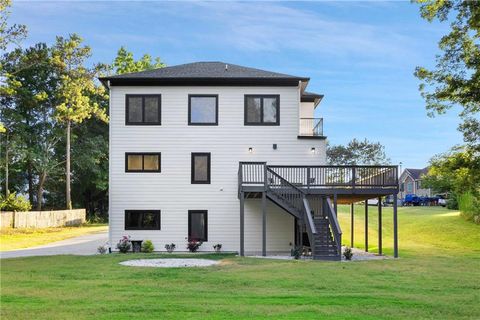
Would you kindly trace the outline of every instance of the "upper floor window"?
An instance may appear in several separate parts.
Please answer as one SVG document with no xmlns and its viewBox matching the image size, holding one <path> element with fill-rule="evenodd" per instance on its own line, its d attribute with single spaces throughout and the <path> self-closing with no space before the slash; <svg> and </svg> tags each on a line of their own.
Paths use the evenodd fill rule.
<svg viewBox="0 0 480 320">
<path fill-rule="evenodd" d="M 245 125 L 280 125 L 280 95 L 245 95 L 245 102 L 244 121 Z"/>
<path fill-rule="evenodd" d="M 125 230 L 160 230 L 160 210 L 125 210 Z"/>
<path fill-rule="evenodd" d="M 218 95 L 189 95 L 189 104 L 188 125 L 218 125 Z"/>
<path fill-rule="evenodd" d="M 161 153 L 125 153 L 125 172 L 161 172 Z"/>
<path fill-rule="evenodd" d="M 134 94 L 126 95 L 126 125 L 161 125 L 161 95 L 154 95 L 148 94 L 142 95 Z"/>
<path fill-rule="evenodd" d="M 210 184 L 210 153 L 191 153 L 191 184 Z"/>
</svg>

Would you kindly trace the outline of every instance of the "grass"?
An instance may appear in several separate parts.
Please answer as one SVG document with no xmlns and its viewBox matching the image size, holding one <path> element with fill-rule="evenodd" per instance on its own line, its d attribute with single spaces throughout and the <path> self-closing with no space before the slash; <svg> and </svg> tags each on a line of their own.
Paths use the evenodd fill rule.
<svg viewBox="0 0 480 320">
<path fill-rule="evenodd" d="M 17 229 L 9 228 L 0 230 L 0 251 L 8 251 L 44 245 L 53 242 L 88 234 L 100 232 L 108 230 L 108 225 L 92 224 L 86 224 L 79 227 L 61 227 L 37 229 Z"/>
<path fill-rule="evenodd" d="M 1 260 L 1 305 L 0 318 L 5 319 L 195 319 L 234 319 L 257 318 L 290 319 L 380 319 L 477 319 L 480 312 L 480 226 L 464 221 L 457 212 L 439 208 L 399 208 L 401 259 L 349 262 L 278 261 L 210 254 L 204 257 L 224 260 L 221 266 L 196 269 L 171 269 L 139 268 L 120 266 L 118 262 L 134 258 L 159 257 L 158 254 L 131 254 L 127 255 L 34 257 Z M 384 252 L 391 252 L 391 209 L 384 209 Z M 355 215 L 358 246 L 362 245 L 363 207 L 358 207 Z M 349 241 L 348 207 L 340 207 L 340 214 L 345 240 Z M 375 212 L 372 206 L 370 239 L 373 247 L 376 226 Z"/>
</svg>

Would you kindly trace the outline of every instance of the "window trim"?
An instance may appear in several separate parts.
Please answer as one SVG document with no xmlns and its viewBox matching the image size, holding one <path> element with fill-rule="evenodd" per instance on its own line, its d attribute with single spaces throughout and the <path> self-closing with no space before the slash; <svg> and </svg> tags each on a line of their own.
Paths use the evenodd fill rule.
<svg viewBox="0 0 480 320">
<path fill-rule="evenodd" d="M 134 125 L 132 126 L 141 125 L 161 125 L 161 117 L 162 103 L 161 94 L 126 94 L 125 97 L 125 125 Z M 145 122 L 145 97 L 158 97 L 158 121 L 156 122 Z M 132 97 L 138 97 L 142 98 L 142 122 L 130 122 L 129 119 L 129 98 L 131 98 Z"/>
<path fill-rule="evenodd" d="M 205 218 L 204 231 L 205 237 L 203 240 L 197 239 L 194 240 L 205 242 L 208 242 L 208 210 L 188 210 L 188 233 L 187 235 L 188 241 L 192 241 L 192 238 L 190 237 L 191 231 L 192 223 L 191 219 L 192 213 L 203 213 Z"/>
<path fill-rule="evenodd" d="M 161 210 L 152 210 L 142 209 L 140 210 L 124 210 L 124 230 L 139 230 L 143 231 L 144 230 L 161 230 Z M 151 228 L 144 228 L 128 227 L 127 224 L 127 214 L 129 213 L 153 213 L 158 214 L 158 229 L 157 227 Z"/>
<path fill-rule="evenodd" d="M 196 152 L 192 152 L 191 155 L 191 184 L 211 184 L 211 153 L 201 152 L 203 153 Z M 207 156 L 207 180 L 205 181 L 199 181 L 195 180 L 194 171 L 195 166 L 194 165 L 194 160 L 196 156 Z"/>
<path fill-rule="evenodd" d="M 191 126 L 218 126 L 218 121 L 219 101 L 219 95 L 217 94 L 189 94 L 188 97 L 188 125 Z M 216 102 L 215 111 L 215 122 L 202 123 L 196 122 L 192 122 L 191 119 L 191 106 L 192 108 L 191 102 L 191 98 L 195 98 L 197 97 L 214 97 Z"/>
<path fill-rule="evenodd" d="M 159 152 L 126 152 L 125 155 L 125 172 L 129 173 L 131 172 L 136 173 L 146 173 L 161 172 L 161 153 Z M 159 166 L 157 170 L 145 170 L 144 167 L 144 157 L 145 155 L 149 156 L 154 155 L 158 155 L 159 161 Z M 132 170 L 128 169 L 128 156 L 130 156 L 131 155 L 141 155 L 142 157 L 142 168 L 141 170 L 133 169 Z"/>
<path fill-rule="evenodd" d="M 280 95 L 268 94 L 248 94 L 244 96 L 244 126 L 280 126 Z M 247 113 L 247 102 L 248 98 L 260 98 L 260 116 L 261 122 L 248 122 Z M 277 113 L 276 122 L 264 122 L 263 118 L 264 112 L 264 98 L 275 98 L 277 101 L 277 105 L 276 109 Z"/>
</svg>

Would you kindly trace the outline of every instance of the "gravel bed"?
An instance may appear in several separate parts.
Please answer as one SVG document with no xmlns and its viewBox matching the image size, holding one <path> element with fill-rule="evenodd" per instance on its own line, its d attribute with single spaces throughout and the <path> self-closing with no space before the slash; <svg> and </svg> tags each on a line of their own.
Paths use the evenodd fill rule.
<svg viewBox="0 0 480 320">
<path fill-rule="evenodd" d="M 352 248 L 353 256 L 351 261 L 357 261 L 378 260 L 389 259 L 389 257 L 384 255 L 380 256 L 374 253 L 366 252 L 362 250 L 356 248 Z M 274 255 L 262 256 L 256 255 L 254 256 L 250 256 L 248 257 L 257 258 L 269 259 L 286 260 L 294 260 L 293 256 L 287 255 Z M 299 260 L 312 260 L 312 256 L 302 256 Z M 342 250 L 342 262 L 348 262 L 343 255 L 345 248 L 343 245 Z"/>
<path fill-rule="evenodd" d="M 193 259 L 171 258 L 166 258 L 164 259 L 148 259 L 128 260 L 119 263 L 122 265 L 128 266 L 143 267 L 150 267 L 169 268 L 192 267 L 206 267 L 220 264 L 220 261 L 213 260 L 207 259 Z"/>
</svg>

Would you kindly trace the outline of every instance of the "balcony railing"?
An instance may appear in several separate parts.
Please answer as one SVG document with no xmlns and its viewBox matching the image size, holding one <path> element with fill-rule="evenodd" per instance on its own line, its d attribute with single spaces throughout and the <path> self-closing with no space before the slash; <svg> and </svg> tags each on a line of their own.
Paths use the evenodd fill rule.
<svg viewBox="0 0 480 320">
<path fill-rule="evenodd" d="M 299 127 L 299 136 L 323 136 L 323 118 L 300 118 Z"/>
<path fill-rule="evenodd" d="M 267 168 L 283 178 L 296 187 L 310 189 L 324 188 L 335 189 L 345 189 L 398 188 L 398 166 L 335 166 L 331 165 L 317 166 L 296 166 L 288 165 L 284 166 L 274 165 L 268 165 L 264 162 L 240 162 L 239 171 L 239 185 L 264 185 L 267 178 L 266 173 Z"/>
</svg>

